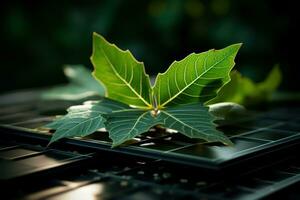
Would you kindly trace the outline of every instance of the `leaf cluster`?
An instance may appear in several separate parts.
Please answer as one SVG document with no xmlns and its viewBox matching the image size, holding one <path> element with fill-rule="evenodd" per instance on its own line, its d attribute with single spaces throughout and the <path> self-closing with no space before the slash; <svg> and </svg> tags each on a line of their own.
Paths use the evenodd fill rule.
<svg viewBox="0 0 300 200">
<path fill-rule="evenodd" d="M 74 101 L 84 99 L 93 96 L 103 96 L 105 92 L 103 86 L 96 81 L 91 74 L 91 72 L 82 65 L 66 65 L 63 69 L 65 75 L 69 82 L 68 84 L 54 87 L 49 89 L 42 92 L 41 97 L 44 100 L 65 100 Z"/>
<path fill-rule="evenodd" d="M 108 42 L 100 35 L 94 33 L 93 38 L 93 53 L 91 57 L 91 61 L 94 67 L 93 76 L 105 89 L 105 98 L 99 101 L 93 102 L 88 102 L 83 105 L 70 107 L 67 114 L 47 126 L 56 130 L 51 140 L 53 142 L 64 137 L 85 136 L 90 134 L 101 128 L 106 128 L 113 142 L 113 146 L 117 146 L 147 131 L 152 127 L 159 126 L 176 130 L 188 137 L 193 138 L 200 138 L 212 142 L 218 141 L 228 145 L 232 144 L 230 140 L 221 132 L 216 130 L 216 126 L 213 122 L 215 118 L 210 114 L 206 103 L 216 97 L 220 88 L 230 81 L 230 72 L 235 64 L 234 60 L 241 44 L 235 44 L 220 50 L 211 50 L 200 53 L 193 53 L 179 61 L 174 61 L 170 66 L 166 72 L 157 75 L 154 85 L 151 85 L 149 77 L 145 72 L 144 64 L 136 60 L 128 50 L 124 51 L 120 49 L 115 45 Z"/>
<path fill-rule="evenodd" d="M 250 79 L 241 75 L 238 71 L 235 70 L 231 72 L 230 77 L 231 75 L 231 80 L 228 84 L 224 85 L 218 93 L 217 97 L 209 101 L 209 104 L 212 104 L 222 102 L 232 102 L 243 105 L 248 106 L 252 106 L 257 105 L 261 103 L 269 101 L 271 99 L 274 92 L 280 84 L 282 79 L 281 71 L 278 65 L 275 65 L 266 78 L 262 82 L 256 83 Z"/>
</svg>

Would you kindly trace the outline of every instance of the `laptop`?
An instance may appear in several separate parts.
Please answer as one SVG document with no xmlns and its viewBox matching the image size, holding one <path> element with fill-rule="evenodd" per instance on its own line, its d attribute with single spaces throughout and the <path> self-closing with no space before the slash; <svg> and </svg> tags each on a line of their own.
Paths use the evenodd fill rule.
<svg viewBox="0 0 300 200">
<path fill-rule="evenodd" d="M 160 133 L 153 131 L 144 134 L 117 148 L 111 148 L 111 142 L 106 131 L 99 131 L 85 138 L 72 138 L 64 139 L 46 147 L 53 132 L 43 126 L 54 120 L 56 115 L 63 115 L 68 107 L 81 102 L 61 101 L 46 101 L 39 98 L 39 91 L 32 90 L 2 95 L 0 99 L 0 122 L 1 126 L 0 149 L 0 181 L 1 187 L 7 188 L 5 194 L 9 197 L 31 199 L 74 199 L 82 197 L 88 198 L 121 199 L 197 199 L 201 198 L 212 199 L 252 199 L 271 198 L 280 194 L 292 199 L 298 195 L 296 189 L 300 182 L 300 165 L 298 152 L 300 147 L 300 104 L 269 105 L 246 116 L 238 119 L 227 121 L 218 121 L 218 129 L 225 133 L 233 142 L 235 146 L 225 146 L 219 143 L 210 143 L 197 139 L 191 139 L 177 133 Z M 9 192 L 17 186 L 17 191 Z"/>
</svg>

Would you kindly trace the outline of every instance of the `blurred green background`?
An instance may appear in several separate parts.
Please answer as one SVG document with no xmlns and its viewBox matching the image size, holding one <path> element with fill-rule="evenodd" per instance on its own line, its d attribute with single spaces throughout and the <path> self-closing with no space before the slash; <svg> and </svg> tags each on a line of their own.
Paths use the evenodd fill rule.
<svg viewBox="0 0 300 200">
<path fill-rule="evenodd" d="M 233 43 L 243 42 L 244 44 L 237 58 L 236 68 L 244 75 L 258 81 L 264 78 L 274 64 L 279 63 L 283 72 L 283 81 L 281 89 L 288 90 L 298 90 L 297 85 L 292 84 L 292 80 L 298 77 L 294 64 L 290 60 L 290 16 L 290 11 L 282 2 L 253 0 L 249 1 L 225 0 L 200 1 L 196 0 L 169 0 L 161 1 L 155 0 L 133 1 L 110 0 L 102 1 L 62 1 L 17 1 L 1 2 L 0 8 L 1 24 L 0 42 L 1 46 L 1 77 L 0 92 L 18 89 L 48 86 L 66 82 L 62 69 L 63 64 L 83 64 L 92 69 L 89 59 L 92 49 L 92 32 L 97 32 L 105 36 L 107 40 L 116 44 L 123 49 L 129 49 L 138 60 L 145 62 L 147 72 L 151 74 L 162 72 L 170 65 L 172 61 L 182 59 L 190 53 L 205 51 L 212 48 L 222 48 Z"/>
</svg>

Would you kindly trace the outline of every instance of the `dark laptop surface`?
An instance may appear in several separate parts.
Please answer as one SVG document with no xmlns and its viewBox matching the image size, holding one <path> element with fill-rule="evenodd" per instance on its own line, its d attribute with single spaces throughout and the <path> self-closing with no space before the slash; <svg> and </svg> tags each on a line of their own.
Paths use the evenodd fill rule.
<svg viewBox="0 0 300 200">
<path fill-rule="evenodd" d="M 258 111 L 246 117 L 237 120 L 220 122 L 219 129 L 229 136 L 235 145 L 231 146 L 225 146 L 218 143 L 206 143 L 201 140 L 190 139 L 178 134 L 150 132 L 134 139 L 127 145 L 116 148 L 111 148 L 111 142 L 106 132 L 98 132 L 86 138 L 64 139 L 46 148 L 50 135 L 49 130 L 41 127 L 54 119 L 55 115 L 64 114 L 65 109 L 75 102 L 57 101 L 38 101 L 31 92 L 25 102 L 19 99 L 18 95 L 2 98 L 0 111 L 1 135 L 0 151 L 1 183 L 8 183 L 14 185 L 16 180 L 22 180 L 26 183 L 27 177 L 46 176 L 52 173 L 59 177 L 52 186 L 43 186 L 41 190 L 32 191 L 24 186 L 24 190 L 20 193 L 29 197 L 47 197 L 55 199 L 72 198 L 73 189 L 79 187 L 83 190 L 98 190 L 102 187 L 117 188 L 127 194 L 129 189 L 135 191 L 134 195 L 147 195 L 154 198 L 160 194 L 152 190 L 157 187 L 162 185 L 162 193 L 170 192 L 172 187 L 178 187 L 180 195 L 190 195 L 196 198 L 202 195 L 213 198 L 234 199 L 234 195 L 245 198 L 255 199 L 272 194 L 277 190 L 283 189 L 300 181 L 300 169 L 299 160 L 295 152 L 299 150 L 300 134 L 300 106 L 294 105 L 287 107 L 279 106 Z M 77 182 L 72 179 L 80 178 L 71 173 L 70 178 L 58 175 L 68 169 L 75 170 L 83 166 L 88 166 L 81 170 L 86 180 Z M 103 181 L 92 183 L 99 176 Z M 108 190 L 104 197 L 114 194 Z M 88 164 L 90 162 L 102 163 L 100 165 Z M 51 192 L 50 188 L 61 188 Z M 124 190 L 122 184 L 127 185 Z M 136 188 L 132 183 L 138 184 Z M 259 196 L 256 191 L 261 191 Z M 193 191 L 196 187 L 198 192 Z M 6 99 L 13 99 L 7 102 Z M 69 187 L 65 182 L 70 183 Z M 219 176 L 225 178 L 215 178 Z M 198 175 L 202 179 L 197 179 Z"/>
</svg>

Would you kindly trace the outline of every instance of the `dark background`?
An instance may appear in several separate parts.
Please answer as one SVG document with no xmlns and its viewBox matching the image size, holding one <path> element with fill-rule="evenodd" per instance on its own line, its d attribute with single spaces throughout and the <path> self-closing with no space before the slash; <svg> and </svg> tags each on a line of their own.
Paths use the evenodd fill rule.
<svg viewBox="0 0 300 200">
<path fill-rule="evenodd" d="M 291 30 L 291 22 L 290 11 L 286 3 L 272 1 L 250 0 L 252 1 L 224 0 L 198 1 L 199 0 L 133 1 L 110 0 L 102 1 L 11 1 L 4 3 L 0 3 L 1 29 L 0 37 L 1 51 L 1 75 L 0 92 L 35 87 L 43 87 L 66 82 L 62 69 L 63 64 L 83 64 L 92 69 L 89 59 L 92 49 L 92 32 L 97 32 L 105 36 L 107 40 L 116 44 L 123 49 L 130 49 L 137 59 L 145 62 L 146 71 L 151 74 L 164 71 L 175 59 L 180 60 L 192 52 L 199 52 L 214 48 L 218 49 L 234 43 L 243 42 L 244 44 L 237 58 L 236 68 L 244 74 L 258 81 L 263 79 L 274 64 L 279 63 L 283 72 L 284 80 L 281 86 L 281 90 L 298 90 L 297 85 L 293 84 L 293 80 L 298 78 L 296 67 L 290 60 L 290 47 L 293 40 L 290 34 Z"/>
</svg>

